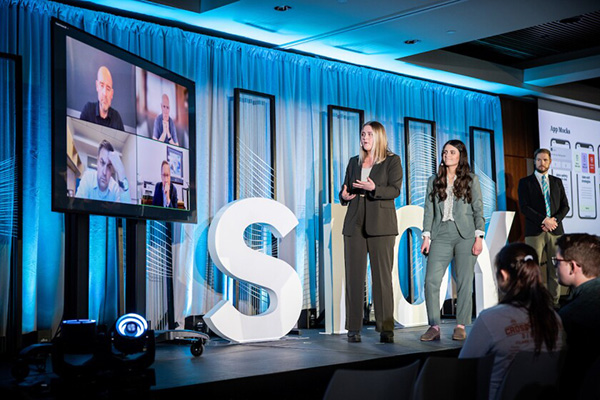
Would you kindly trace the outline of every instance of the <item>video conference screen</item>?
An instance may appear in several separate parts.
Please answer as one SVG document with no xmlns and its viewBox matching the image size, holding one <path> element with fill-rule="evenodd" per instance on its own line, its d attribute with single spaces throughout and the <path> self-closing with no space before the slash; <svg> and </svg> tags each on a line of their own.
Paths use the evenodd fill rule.
<svg viewBox="0 0 600 400">
<path fill-rule="evenodd" d="M 193 82 L 55 19 L 53 27 L 53 210 L 64 212 L 75 212 L 137 218 L 187 222 L 196 222 L 195 155 L 195 87 Z"/>
</svg>

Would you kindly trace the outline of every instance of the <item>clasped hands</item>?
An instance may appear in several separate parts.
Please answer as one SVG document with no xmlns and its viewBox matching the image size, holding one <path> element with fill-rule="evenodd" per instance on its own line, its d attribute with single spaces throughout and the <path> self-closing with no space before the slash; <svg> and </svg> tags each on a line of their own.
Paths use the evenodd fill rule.
<svg viewBox="0 0 600 400">
<path fill-rule="evenodd" d="M 370 177 L 367 177 L 367 181 L 356 180 L 352 185 L 354 188 L 361 189 L 367 191 L 372 191 L 377 187 Z M 348 186 L 344 185 L 341 195 L 344 201 L 349 201 L 356 197 L 356 194 L 351 194 L 347 191 L 347 187 Z"/>
<path fill-rule="evenodd" d="M 553 231 L 558 227 L 558 223 L 555 217 L 546 217 L 543 221 L 541 227 L 544 232 L 549 232 Z"/>
</svg>

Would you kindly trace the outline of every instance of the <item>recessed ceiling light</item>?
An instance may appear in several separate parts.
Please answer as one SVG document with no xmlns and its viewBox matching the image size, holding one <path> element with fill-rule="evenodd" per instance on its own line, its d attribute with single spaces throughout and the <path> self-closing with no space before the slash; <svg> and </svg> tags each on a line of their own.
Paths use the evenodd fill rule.
<svg viewBox="0 0 600 400">
<path fill-rule="evenodd" d="M 411 40 L 407 40 L 403 43 L 410 45 L 415 44 L 421 41 L 417 39 L 413 39 Z"/>
<path fill-rule="evenodd" d="M 571 24 L 580 22 L 581 18 L 580 16 L 575 16 L 577 17 L 573 17 L 560 20 L 559 22 L 565 24 Z"/>
<path fill-rule="evenodd" d="M 456 30 L 449 30 L 445 33 L 450 34 L 455 34 L 456 32 Z"/>
<path fill-rule="evenodd" d="M 277 11 L 279 11 L 283 12 L 291 9 L 293 7 L 286 5 L 279 5 L 281 6 L 276 6 L 273 8 Z"/>
</svg>

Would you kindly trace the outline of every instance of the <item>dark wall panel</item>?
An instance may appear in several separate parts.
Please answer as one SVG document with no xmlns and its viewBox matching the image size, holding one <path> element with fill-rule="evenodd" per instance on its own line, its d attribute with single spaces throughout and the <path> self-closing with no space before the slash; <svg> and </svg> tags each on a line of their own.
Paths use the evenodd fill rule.
<svg viewBox="0 0 600 400">
<path fill-rule="evenodd" d="M 533 100 L 524 100 L 505 97 L 501 99 L 503 127 L 505 156 L 504 154 L 507 204 L 507 210 L 517 212 L 509 237 L 509 242 L 524 241 L 524 218 L 519 211 L 517 190 L 519 180 L 533 171 L 533 153 L 539 145 L 537 102 Z"/>
</svg>

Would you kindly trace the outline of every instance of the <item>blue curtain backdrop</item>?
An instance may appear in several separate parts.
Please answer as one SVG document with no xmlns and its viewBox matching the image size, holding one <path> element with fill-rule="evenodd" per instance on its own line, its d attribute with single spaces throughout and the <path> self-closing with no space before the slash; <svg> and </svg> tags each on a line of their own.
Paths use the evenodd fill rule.
<svg viewBox="0 0 600 400">
<path fill-rule="evenodd" d="M 0 132 L 4 132 L 0 137 L 0 337 L 7 336 L 9 308 L 11 273 L 11 263 L 13 259 L 13 247 L 17 240 L 18 232 L 18 210 L 15 206 L 16 200 L 18 172 L 17 167 L 17 110 L 17 90 L 23 90 L 17 82 L 17 72 L 18 64 L 16 59 L 0 54 Z"/>
<path fill-rule="evenodd" d="M 185 315 L 205 313 L 227 293 L 227 280 L 211 264 L 207 248 L 208 229 L 212 216 L 233 198 L 232 139 L 233 125 L 232 108 L 233 90 L 237 87 L 274 95 L 276 99 L 277 198 L 294 212 L 300 222 L 294 233 L 281 242 L 280 255 L 295 267 L 305 283 L 305 306 L 316 306 L 318 301 L 318 264 L 322 205 L 327 195 L 326 169 L 327 105 L 331 104 L 365 110 L 365 120 L 379 120 L 387 127 L 392 151 L 404 155 L 404 133 L 403 120 L 405 116 L 436 121 L 440 145 L 452 137 L 468 142 L 468 129 L 471 125 L 494 130 L 499 192 L 497 202 L 499 209 L 505 209 L 503 146 L 500 102 L 498 97 L 445 86 L 360 67 L 297 55 L 205 36 L 176 29 L 45 1 L 27 0 L 0 0 L 0 51 L 23 55 L 25 87 L 24 105 L 24 303 L 23 332 L 56 327 L 62 313 L 62 295 L 64 232 L 63 215 L 50 211 L 51 169 L 51 67 L 50 18 L 54 16 L 196 82 L 197 126 L 197 188 L 209 188 L 198 193 L 198 225 L 176 225 L 173 251 L 176 321 L 182 323 Z M 90 224 L 90 296 L 90 317 L 106 323 L 114 318 L 116 307 L 114 218 L 93 217 Z M 332 160 L 345 165 L 348 160 Z"/>
</svg>

